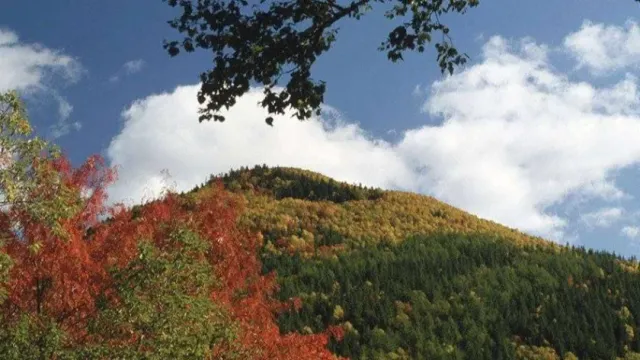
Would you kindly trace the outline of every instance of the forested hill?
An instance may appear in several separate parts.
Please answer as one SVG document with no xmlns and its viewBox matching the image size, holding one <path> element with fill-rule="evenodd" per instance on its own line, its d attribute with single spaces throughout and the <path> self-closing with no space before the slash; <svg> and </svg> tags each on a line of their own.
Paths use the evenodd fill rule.
<svg viewBox="0 0 640 360">
<path fill-rule="evenodd" d="M 315 172 L 294 168 L 257 166 L 251 169 L 243 168 L 218 176 L 212 176 L 209 183 L 221 178 L 227 189 L 244 195 L 248 202 L 243 221 L 246 226 L 259 231 L 268 237 L 267 241 L 278 241 L 292 248 L 309 250 L 333 244 L 331 238 L 331 233 L 338 233 L 344 236 L 344 246 L 349 247 L 384 242 L 398 242 L 414 234 L 454 233 L 481 233 L 501 236 L 517 243 L 541 246 L 555 246 L 555 244 L 536 237 L 530 236 L 491 221 L 482 219 L 428 196 L 398 191 L 388 191 L 340 182 Z"/>
<path fill-rule="evenodd" d="M 301 299 L 301 307 L 280 314 L 278 320 L 282 332 L 319 333 L 334 325 L 345 330 L 344 338 L 331 340 L 328 346 L 335 354 L 357 359 L 638 359 L 640 339 L 636 334 L 640 321 L 640 279 L 637 261 L 627 261 L 608 253 L 561 246 L 476 217 L 427 196 L 348 185 L 319 174 L 298 169 L 261 166 L 212 177 L 211 181 L 222 180 L 228 190 L 243 195 L 246 207 L 239 221 L 241 226 L 261 234 L 264 245 L 261 252 L 264 273 L 275 271 L 280 288 L 277 296 L 282 300 Z M 188 196 L 198 196 L 198 188 Z"/>
</svg>

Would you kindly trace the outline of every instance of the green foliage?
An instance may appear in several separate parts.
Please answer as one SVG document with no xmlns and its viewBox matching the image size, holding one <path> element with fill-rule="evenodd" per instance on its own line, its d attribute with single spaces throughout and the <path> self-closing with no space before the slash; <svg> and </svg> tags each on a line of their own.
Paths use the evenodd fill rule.
<svg viewBox="0 0 640 360">
<path fill-rule="evenodd" d="M 624 355 L 626 356 L 618 358 L 615 360 L 640 360 L 640 353 L 636 352 L 631 352 Z"/>
<path fill-rule="evenodd" d="M 10 325 L 3 321 L 3 326 L 0 327 L 0 354 L 2 354 L 2 359 L 10 360 L 35 359 L 49 359 L 53 358 L 70 359 L 74 359 L 79 358 L 64 350 L 65 333 L 56 325 L 55 320 L 37 316 L 22 315 L 18 320 Z"/>
<path fill-rule="evenodd" d="M 611 359 L 628 356 L 640 349 L 640 342 L 634 333 L 640 324 L 640 276 L 617 266 L 619 259 L 613 255 L 576 248 L 553 249 L 519 245 L 501 238 L 469 234 L 465 236 L 452 234 L 413 237 L 394 245 L 384 243 L 338 254 L 337 258 L 305 258 L 295 255 L 264 253 L 265 270 L 278 272 L 282 299 L 298 296 L 304 301 L 301 310 L 283 313 L 279 319 L 282 331 L 321 331 L 329 325 L 342 325 L 346 332 L 344 341 L 329 344 L 337 354 L 357 359 L 394 358 L 405 352 L 409 358 L 421 359 Z"/>
<path fill-rule="evenodd" d="M 358 200 L 375 200 L 382 197 L 383 190 L 341 183 L 320 174 L 293 168 L 276 167 L 272 168 L 262 165 L 251 169 L 245 168 L 230 171 L 220 177 L 227 188 L 232 191 L 255 191 L 262 194 L 268 194 L 278 200 L 286 198 L 290 198 L 314 201 L 328 201 L 336 203 Z M 218 178 L 212 177 L 211 182 Z"/>
<path fill-rule="evenodd" d="M 60 152 L 57 147 L 35 136 L 27 118 L 24 105 L 15 91 L 0 93 L 0 205 L 18 207 L 22 209 L 33 217 L 43 220 L 50 226 L 59 231 L 59 219 L 73 216 L 80 205 L 78 194 L 63 185 L 58 177 L 59 173 L 53 170 L 47 160 L 59 159 Z M 0 240 L 4 240 L 8 235 L 2 234 Z"/>
<path fill-rule="evenodd" d="M 384 13 L 388 19 L 404 19 L 390 33 L 378 49 L 386 52 L 389 59 L 394 62 L 403 59 L 403 54 L 406 50 L 424 52 L 435 34 L 442 34 L 442 40 L 435 43 L 438 63 L 442 72 L 454 73 L 454 66 L 465 64 L 467 55 L 458 53 L 449 36 L 450 28 L 441 22 L 441 18 L 454 13 L 465 13 L 467 9 L 479 5 L 479 0 L 351 0 L 344 4 L 331 0 L 294 0 L 249 2 L 245 0 L 163 0 L 173 7 L 181 7 L 182 14 L 169 22 L 170 26 L 184 35 L 183 41 L 165 41 L 164 47 L 172 57 L 183 51 L 192 52 L 197 48 L 211 51 L 213 56 L 213 68 L 200 74 L 202 85 L 198 97 L 199 104 L 207 104 L 201 111 L 200 120 L 225 121 L 219 111 L 234 105 L 237 98 L 248 92 L 252 82 L 263 84 L 265 95 L 261 103 L 272 114 L 283 114 L 288 107 L 296 110 L 294 116 L 301 120 L 311 117 L 314 112 L 319 114 L 326 87 L 325 82 L 312 80 L 311 69 L 317 58 L 330 49 L 336 39 L 338 31 L 336 25 L 346 18 L 359 19 L 375 6 L 390 5 L 391 9 Z M 289 78 L 283 90 L 277 87 L 282 76 Z M 270 126 L 274 118 L 268 117 L 266 121 Z"/>
<path fill-rule="evenodd" d="M 234 339 L 233 326 L 227 314 L 210 299 L 211 290 L 215 283 L 207 257 L 209 244 L 190 231 L 181 230 L 172 234 L 162 247 L 144 241 L 139 244 L 139 256 L 124 268 L 114 270 L 113 275 L 119 301 L 115 303 L 105 303 L 100 315 L 91 325 L 89 331 L 104 342 L 133 337 L 128 346 L 117 346 L 108 345 L 83 349 L 83 355 L 91 358 L 103 356 L 132 359 L 204 359 L 216 344 Z"/>
<path fill-rule="evenodd" d="M 235 334 L 235 325 L 227 313 L 210 298 L 212 288 L 216 286 L 208 259 L 209 245 L 193 233 L 185 230 L 176 231 L 161 247 L 145 241 L 139 242 L 139 255 L 123 268 L 113 268 L 113 274 L 115 294 L 104 294 L 97 299 L 98 312 L 88 325 L 86 339 L 93 339 L 85 345 L 77 344 L 70 346 L 66 340 L 66 332 L 57 325 L 55 320 L 42 315 L 22 315 L 16 320 L 2 319 L 4 324 L 0 329 L 0 353 L 3 359 L 175 359 L 202 359 L 209 356 L 214 345 L 234 340 Z"/>
<path fill-rule="evenodd" d="M 0 251 L 0 305 L 4 302 L 7 296 L 6 285 L 9 280 L 9 276 L 12 265 L 12 259 L 6 254 Z"/>
<path fill-rule="evenodd" d="M 209 182 L 222 179 L 227 189 L 244 195 L 247 201 L 246 209 L 241 218 L 241 224 L 252 231 L 262 232 L 265 242 L 271 242 L 270 248 L 275 251 L 286 250 L 298 250 L 307 255 L 319 252 L 329 253 L 384 242 L 397 242 L 415 234 L 454 233 L 476 233 L 495 234 L 519 243 L 547 247 L 556 247 L 551 243 L 469 214 L 428 196 L 396 191 L 386 191 L 338 182 L 320 174 L 304 170 L 292 168 L 258 166 L 250 169 L 245 168 L 212 178 Z M 190 195 L 197 195 L 197 188 Z"/>
</svg>

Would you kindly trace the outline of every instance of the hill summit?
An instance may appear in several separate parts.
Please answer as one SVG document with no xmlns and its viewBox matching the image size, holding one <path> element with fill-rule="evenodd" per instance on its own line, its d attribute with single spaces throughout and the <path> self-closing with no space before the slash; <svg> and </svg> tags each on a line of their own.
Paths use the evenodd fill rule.
<svg viewBox="0 0 640 360">
<path fill-rule="evenodd" d="M 243 195 L 247 201 L 247 209 L 242 219 L 244 225 L 283 244 L 299 249 L 304 247 L 308 250 L 311 246 L 335 245 L 328 238 L 327 233 L 339 233 L 345 236 L 344 245 L 348 247 L 385 242 L 398 242 L 410 236 L 420 234 L 425 235 L 437 233 L 488 234 L 505 238 L 520 244 L 554 247 L 558 245 L 538 237 L 531 236 L 491 221 L 483 219 L 428 196 L 408 192 L 385 190 L 340 182 L 317 172 L 289 167 L 268 167 L 263 165 L 252 168 L 243 168 L 210 178 L 209 183 L 221 180 L 228 190 Z"/>
</svg>

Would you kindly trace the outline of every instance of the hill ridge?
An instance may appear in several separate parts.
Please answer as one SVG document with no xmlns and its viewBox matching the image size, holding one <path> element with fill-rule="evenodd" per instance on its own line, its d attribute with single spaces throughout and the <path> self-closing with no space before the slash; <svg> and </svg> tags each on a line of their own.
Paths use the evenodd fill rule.
<svg viewBox="0 0 640 360">
<path fill-rule="evenodd" d="M 191 190 L 195 193 L 204 186 L 220 180 L 229 191 L 245 197 L 247 201 L 247 210 L 241 220 L 250 230 L 259 231 L 273 243 L 293 245 L 292 249 L 301 250 L 305 244 L 316 240 L 313 234 L 321 228 L 340 232 L 352 241 L 349 245 L 363 245 L 382 241 L 397 242 L 409 236 L 439 233 L 475 233 L 490 234 L 506 238 L 521 244 L 557 248 L 559 244 L 539 237 L 530 235 L 490 220 L 484 219 L 448 204 L 431 196 L 398 190 L 387 190 L 339 181 L 318 172 L 294 167 L 269 167 L 265 165 L 259 165 L 252 168 L 245 167 L 222 174 L 212 175 L 204 185 Z M 298 224 L 287 224 L 295 218 Z"/>
</svg>

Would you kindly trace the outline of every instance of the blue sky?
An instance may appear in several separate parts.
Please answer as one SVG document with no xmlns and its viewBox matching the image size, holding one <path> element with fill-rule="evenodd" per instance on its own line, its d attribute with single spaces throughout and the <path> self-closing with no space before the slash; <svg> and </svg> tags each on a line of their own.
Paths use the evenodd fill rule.
<svg viewBox="0 0 640 360">
<path fill-rule="evenodd" d="M 208 174 L 227 171 L 231 167 L 261 163 L 299 166 L 321 171 L 338 179 L 429 194 L 479 215 L 548 238 L 629 255 L 640 254 L 640 214 L 637 163 L 640 159 L 640 106 L 634 77 L 640 64 L 640 30 L 633 24 L 640 12 L 639 5 L 631 0 L 485 1 L 465 15 L 449 18 L 456 47 L 472 56 L 466 71 L 446 79 L 440 75 L 433 52 L 408 55 L 403 63 L 393 64 L 376 48 L 395 23 L 384 18 L 380 7 L 361 20 L 343 23 L 335 47 L 318 61 L 313 75 L 329 83 L 325 101 L 333 110 L 322 120 L 303 123 L 278 118 L 274 129 L 263 125 L 264 113 L 255 106 L 259 91 L 248 94 L 229 114 L 226 124 L 197 124 L 195 97 L 199 72 L 209 66 L 206 52 L 170 58 L 162 48 L 162 39 L 178 38 L 166 22 L 178 12 L 160 1 L 31 1 L 5 0 L 0 18 L 0 87 L 17 87 L 25 94 L 33 121 L 42 135 L 55 139 L 76 163 L 93 153 L 100 153 L 120 169 L 120 181 L 112 190 L 113 199 L 132 201 L 155 196 L 164 185 L 183 191 L 204 180 Z"/>
</svg>

